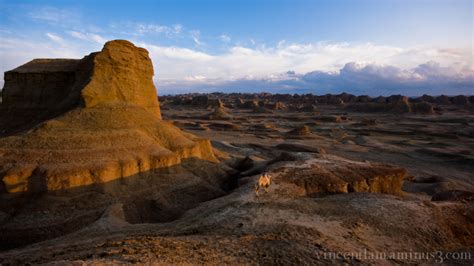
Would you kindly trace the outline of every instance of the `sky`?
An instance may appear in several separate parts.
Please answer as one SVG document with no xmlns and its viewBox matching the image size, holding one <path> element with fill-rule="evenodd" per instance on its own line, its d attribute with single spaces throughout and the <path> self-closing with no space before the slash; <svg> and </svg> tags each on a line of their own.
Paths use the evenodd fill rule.
<svg viewBox="0 0 474 266">
<path fill-rule="evenodd" d="M 319 94 L 347 92 L 355 94 L 382 95 L 401 94 L 412 96 L 427 94 L 474 94 L 474 57 L 473 0 L 467 0 L 226 0 L 202 0 L 112 1 L 108 0 L 56 1 L 44 1 L 0 0 L 0 72 L 5 72 L 36 58 L 80 58 L 92 52 L 100 50 L 107 40 L 126 39 L 148 50 L 155 69 L 154 80 L 160 95 L 194 92 L 242 92 L 309 93 Z"/>
</svg>

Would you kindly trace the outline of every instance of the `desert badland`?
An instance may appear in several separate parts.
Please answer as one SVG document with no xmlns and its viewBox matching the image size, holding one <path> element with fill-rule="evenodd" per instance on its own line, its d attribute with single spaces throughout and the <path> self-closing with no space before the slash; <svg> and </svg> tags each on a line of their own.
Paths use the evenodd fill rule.
<svg viewBox="0 0 474 266">
<path fill-rule="evenodd" d="M 319 95 L 306 94 L 232 93 L 190 94 L 158 97 L 152 80 L 154 68 L 146 50 L 124 40 L 106 42 L 102 50 L 79 59 L 36 59 L 5 73 L 5 81 L 0 108 L 0 264 L 102 263 L 221 264 L 418 263 L 420 258 L 411 256 L 372 257 L 376 254 L 414 251 L 425 255 L 423 263 L 454 262 L 472 263 L 471 253 L 474 246 L 474 134 L 474 100 L 472 96 L 374 97 L 347 94 Z M 270 176 L 270 184 L 256 193 L 256 185 L 263 174 Z M 357 252 L 367 252 L 369 256 L 357 256 Z"/>
</svg>

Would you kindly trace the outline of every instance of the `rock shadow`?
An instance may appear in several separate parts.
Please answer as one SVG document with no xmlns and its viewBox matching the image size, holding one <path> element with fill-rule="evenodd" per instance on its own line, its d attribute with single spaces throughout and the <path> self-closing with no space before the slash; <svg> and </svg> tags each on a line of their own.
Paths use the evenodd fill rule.
<svg viewBox="0 0 474 266">
<path fill-rule="evenodd" d="M 62 190 L 45 192 L 45 180 L 41 180 L 41 175 L 35 175 L 30 179 L 30 184 L 44 192 L 26 193 L 0 193 L 0 250 L 7 250 L 58 237 L 75 232 L 90 225 L 102 217 L 106 209 L 113 204 L 122 203 L 125 222 L 132 224 L 145 223 L 159 223 L 170 222 L 179 218 L 186 211 L 197 206 L 202 202 L 226 195 L 233 184 L 232 176 L 218 164 L 195 158 L 183 159 L 181 164 L 169 167 L 161 168 L 118 179 L 105 183 L 96 184 Z"/>
</svg>

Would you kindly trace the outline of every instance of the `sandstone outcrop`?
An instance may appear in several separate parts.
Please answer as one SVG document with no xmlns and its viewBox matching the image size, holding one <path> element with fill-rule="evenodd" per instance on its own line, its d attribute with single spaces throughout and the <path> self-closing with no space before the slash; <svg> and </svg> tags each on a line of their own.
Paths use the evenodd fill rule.
<svg viewBox="0 0 474 266">
<path fill-rule="evenodd" d="M 312 104 L 302 104 L 298 106 L 297 105 L 295 109 L 299 111 L 306 112 L 314 112 L 318 110 L 316 109 L 318 109 L 316 105 Z"/>
<path fill-rule="evenodd" d="M 287 135 L 292 136 L 306 136 L 311 134 L 312 132 L 310 128 L 308 126 L 304 125 L 303 126 L 297 127 L 288 132 Z"/>
<path fill-rule="evenodd" d="M 449 97 L 445 95 L 442 95 L 437 97 L 436 96 L 435 101 L 436 103 L 442 105 L 450 105 L 452 103 Z"/>
<path fill-rule="evenodd" d="M 284 111 L 288 110 L 288 107 L 282 102 L 279 101 L 271 104 L 266 104 L 266 106 L 265 107 L 272 110 L 284 110 Z"/>
<path fill-rule="evenodd" d="M 149 112 L 159 118 L 161 117 L 156 90 L 152 78 L 154 74 L 153 66 L 146 50 L 142 48 L 136 47 L 131 43 L 127 41 L 113 41 L 107 43 L 100 53 L 95 54 L 94 58 L 92 75 L 89 83 L 82 89 L 81 94 L 85 107 L 94 107 L 102 103 L 117 102 L 123 102 L 135 104 L 144 108 Z"/>
<path fill-rule="evenodd" d="M 224 106 L 223 102 L 219 99 L 213 99 L 208 101 L 208 106 L 206 107 L 211 108 L 224 108 Z"/>
<path fill-rule="evenodd" d="M 5 111 L 1 126 L 4 130 L 13 125 L 18 128 L 29 125 L 35 120 L 38 124 L 26 131 L 0 138 L 0 176 L 2 183 L 0 190 L 11 193 L 20 192 L 40 192 L 61 190 L 107 182 L 120 178 L 146 173 L 155 169 L 180 164 L 181 160 L 190 157 L 216 162 L 209 140 L 199 138 L 181 131 L 171 123 L 162 120 L 156 90 L 153 83 L 153 66 L 146 50 L 135 46 L 127 41 L 117 40 L 107 42 L 101 52 L 93 53 L 80 60 L 48 59 L 34 60 L 5 74 L 4 100 L 0 108 Z M 16 121 L 14 114 L 23 114 L 21 124 Z M 39 115 L 33 116 L 36 111 Z"/>
<path fill-rule="evenodd" d="M 272 111 L 264 107 L 259 106 L 252 109 L 253 114 L 254 113 L 263 114 L 268 113 L 272 113 Z"/>
<path fill-rule="evenodd" d="M 256 100 L 249 100 L 251 101 L 247 101 L 240 105 L 240 108 L 247 109 L 256 109 L 260 107 L 259 102 Z"/>
<path fill-rule="evenodd" d="M 232 119 L 232 117 L 227 111 L 224 107 L 216 107 L 213 112 L 212 112 L 205 116 L 203 118 L 211 120 L 225 120 Z"/>
<path fill-rule="evenodd" d="M 414 112 L 412 106 L 414 104 L 409 103 L 408 97 L 400 95 L 393 95 L 386 98 L 381 96 L 377 98 L 372 102 L 364 103 L 352 103 L 346 106 L 347 109 L 355 111 L 364 112 L 383 112 L 399 114 L 408 113 Z M 430 109 L 425 104 L 421 104 L 417 110 L 421 110 L 423 113 L 427 111 L 426 109 Z"/>
<path fill-rule="evenodd" d="M 420 97 L 416 99 L 415 100 L 419 102 L 423 102 L 434 103 L 435 101 L 435 97 L 425 94 Z"/>
<path fill-rule="evenodd" d="M 412 112 L 416 113 L 425 114 L 433 114 L 435 113 L 434 108 L 432 104 L 428 102 L 422 101 L 423 102 L 411 103 L 410 105 L 412 109 Z"/>
<path fill-rule="evenodd" d="M 454 97 L 453 97 L 451 101 L 452 103 L 456 105 L 460 105 L 464 106 L 465 105 L 469 105 L 470 103 L 469 98 L 467 96 L 463 95 L 459 95 Z"/>
<path fill-rule="evenodd" d="M 152 78 L 154 73 L 152 63 L 145 49 L 136 47 L 132 43 L 125 41 L 113 41 L 106 44 L 101 52 L 91 54 L 80 60 L 72 59 L 36 59 L 5 73 L 5 84 L 3 90 L 3 101 L 1 105 L 0 129 L 7 132 L 32 125 L 78 107 L 88 108 L 107 103 L 131 103 L 141 106 L 158 118 L 161 118 L 158 100 Z"/>
<path fill-rule="evenodd" d="M 293 168 L 289 167 L 280 169 L 282 173 L 276 178 L 276 182 L 280 182 L 293 184 L 302 189 L 302 196 L 316 196 L 322 194 L 362 192 L 393 194 L 394 195 L 402 195 L 402 185 L 407 173 L 405 169 L 389 165 L 365 162 L 360 162 L 352 161 L 335 156 L 323 155 L 306 162 L 304 165 Z"/>
<path fill-rule="evenodd" d="M 365 103 L 372 101 L 372 98 L 370 96 L 364 95 L 360 95 L 362 96 L 357 96 L 356 102 Z"/>
</svg>

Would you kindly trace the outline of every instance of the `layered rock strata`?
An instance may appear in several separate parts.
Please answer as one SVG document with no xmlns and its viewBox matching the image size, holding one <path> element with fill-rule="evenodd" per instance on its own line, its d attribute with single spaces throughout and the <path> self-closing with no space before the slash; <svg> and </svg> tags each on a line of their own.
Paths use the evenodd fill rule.
<svg viewBox="0 0 474 266">
<path fill-rule="evenodd" d="M 360 162 L 348 160 L 340 157 L 329 155 L 315 155 L 315 159 L 308 160 L 304 164 L 291 167 L 283 167 L 278 169 L 278 177 L 276 177 L 276 182 L 288 183 L 295 185 L 300 189 L 300 193 L 305 196 L 316 196 L 322 194 L 332 194 L 358 192 L 381 193 L 397 195 L 402 195 L 402 185 L 407 173 L 405 169 L 389 165 L 367 162 Z"/>
<path fill-rule="evenodd" d="M 12 126 L 23 130 L 0 139 L 0 190 L 10 193 L 21 192 L 40 192 L 60 190 L 106 182 L 125 177 L 148 172 L 158 168 L 179 164 L 182 159 L 192 157 L 212 162 L 216 161 L 209 140 L 199 138 L 181 131 L 169 122 L 162 120 L 156 91 L 152 78 L 154 73 L 151 61 L 146 50 L 135 46 L 127 41 L 118 40 L 107 42 L 101 52 L 93 53 L 80 60 L 58 59 L 37 59 L 6 73 L 2 105 L 3 115 L 0 126 L 5 131 Z M 15 119 L 14 114 L 19 114 L 20 120 Z"/>
</svg>

